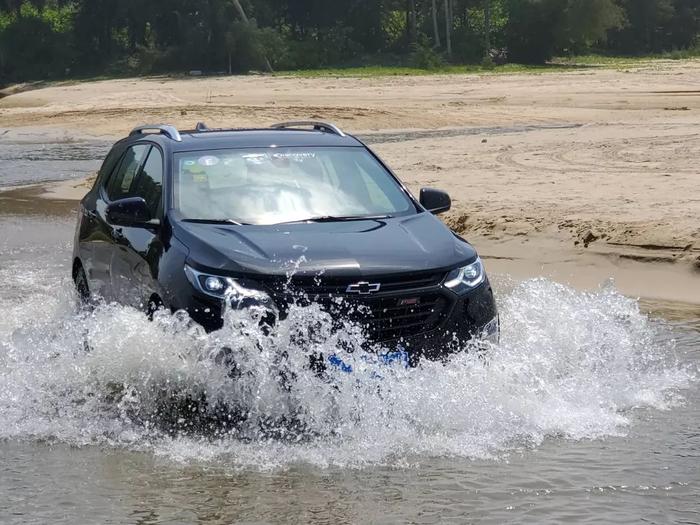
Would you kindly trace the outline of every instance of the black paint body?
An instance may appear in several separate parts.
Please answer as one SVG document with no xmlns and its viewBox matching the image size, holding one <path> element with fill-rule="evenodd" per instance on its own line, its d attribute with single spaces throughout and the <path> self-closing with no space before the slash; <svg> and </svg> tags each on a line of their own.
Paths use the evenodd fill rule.
<svg viewBox="0 0 700 525">
<path fill-rule="evenodd" d="M 455 338 L 465 341 L 498 315 L 489 279 L 468 293 L 459 295 L 443 285 L 449 271 L 476 261 L 477 255 L 472 246 L 451 231 L 402 187 L 415 206 L 415 213 L 395 218 L 266 226 L 186 223 L 172 204 L 172 159 L 176 152 L 218 149 L 304 146 L 366 148 L 357 138 L 316 131 L 288 130 L 249 130 L 226 132 L 183 132 L 181 142 L 159 134 L 136 134 L 116 143 L 105 161 L 93 188 L 82 200 L 75 238 L 73 274 L 83 270 L 92 293 L 110 301 L 145 309 L 154 302 L 174 311 L 184 309 L 209 331 L 222 327 L 222 301 L 196 290 L 185 275 L 185 264 L 200 272 L 237 278 L 247 286 L 266 291 L 275 301 L 283 317 L 290 300 L 289 289 L 302 290 L 309 299 L 323 303 L 336 296 L 344 296 L 353 304 L 367 305 L 371 312 L 370 337 L 390 346 L 398 342 L 417 355 L 440 357 L 449 351 Z M 113 224 L 115 212 L 108 217 L 107 208 L 111 203 L 105 189 L 127 148 L 137 143 L 156 148 L 162 158 L 162 201 L 152 220 L 137 224 Z M 347 285 L 360 282 L 382 283 L 379 293 L 346 295 Z M 410 317 L 420 304 L 431 314 Z M 401 327 L 418 319 L 418 326 Z M 292 272 L 291 286 L 283 286 Z"/>
</svg>

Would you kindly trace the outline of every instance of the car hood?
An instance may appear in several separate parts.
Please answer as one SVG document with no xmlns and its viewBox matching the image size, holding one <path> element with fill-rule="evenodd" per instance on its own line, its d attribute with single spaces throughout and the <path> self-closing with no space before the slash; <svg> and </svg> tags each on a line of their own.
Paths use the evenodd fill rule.
<svg viewBox="0 0 700 525">
<path fill-rule="evenodd" d="M 309 223 L 269 226 L 214 225 L 177 221 L 174 226 L 174 235 L 190 249 L 188 263 L 204 271 L 208 270 L 250 274 L 281 275 L 292 273 L 355 276 L 367 276 L 450 268 L 474 260 L 476 252 L 470 245 L 452 233 L 439 219 L 428 213 L 420 213 L 409 217 L 321 223 Z"/>
</svg>

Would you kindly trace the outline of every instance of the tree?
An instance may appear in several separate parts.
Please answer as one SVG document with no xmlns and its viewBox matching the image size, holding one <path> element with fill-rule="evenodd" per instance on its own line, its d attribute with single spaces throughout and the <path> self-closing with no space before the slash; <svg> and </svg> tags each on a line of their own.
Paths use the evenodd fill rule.
<svg viewBox="0 0 700 525">
<path fill-rule="evenodd" d="M 490 60 L 491 44 L 491 0 L 484 0 L 484 37 L 485 59 Z"/>
<path fill-rule="evenodd" d="M 415 0 L 406 0 L 406 16 L 407 40 L 409 44 L 415 44 L 418 40 L 417 17 L 416 8 L 416 4 Z"/>
<path fill-rule="evenodd" d="M 451 57 L 452 53 L 452 39 L 453 21 L 452 4 L 451 0 L 444 0 L 445 21 L 446 29 L 446 34 L 445 38 L 446 42 L 446 49 L 448 57 Z"/>
<path fill-rule="evenodd" d="M 700 25 L 700 4 L 695 0 L 618 0 L 620 6 L 624 11 L 626 22 L 620 29 L 612 32 L 610 36 L 610 40 L 614 48 L 627 53 L 637 53 L 660 52 L 664 50 L 687 48 L 696 44 Z"/>
<path fill-rule="evenodd" d="M 241 5 L 239 0 L 232 0 L 235 7 L 241 18 L 245 24 L 250 24 L 249 20 L 242 6 Z M 263 58 L 266 68 L 268 72 L 273 72 L 273 69 L 266 55 L 263 52 Z M 232 74 L 231 67 L 231 58 L 229 53 L 229 74 Z"/>
<path fill-rule="evenodd" d="M 435 47 L 441 47 L 440 35 L 439 30 L 438 23 L 437 0 L 432 0 L 432 8 L 431 10 L 433 26 L 434 42 Z"/>
<path fill-rule="evenodd" d="M 29 80 L 59 77 L 65 75 L 65 70 L 71 66 L 73 59 L 69 36 L 70 25 L 63 20 L 63 14 L 54 10 L 39 11 L 36 7 L 28 5 L 23 7 L 19 15 L 14 15 L 0 32 L 0 77 L 11 78 L 19 80 Z"/>
<path fill-rule="evenodd" d="M 406 63 L 406 59 L 424 64 L 435 64 L 443 59 L 434 49 L 443 46 L 450 60 L 476 62 L 488 57 L 493 49 L 506 49 L 510 61 L 541 63 L 558 53 L 576 53 L 598 50 L 616 53 L 645 53 L 684 49 L 700 45 L 700 0 L 357 0 L 341 1 L 315 0 L 85 0 L 0 0 L 0 74 L 17 80 L 60 75 L 70 68 L 73 73 L 99 74 L 105 72 L 127 74 L 196 69 L 233 72 L 275 67 L 294 68 L 367 63 L 394 57 L 397 63 Z M 432 50 L 426 35 L 433 35 Z"/>
<path fill-rule="evenodd" d="M 558 51 L 575 52 L 584 51 L 589 48 L 592 44 L 606 41 L 608 30 L 621 27 L 625 19 L 623 10 L 612 0 L 569 0 L 565 7 L 563 19 L 559 23 L 559 31 L 555 33 L 557 37 L 556 45 Z"/>
<path fill-rule="evenodd" d="M 557 52 L 571 52 L 585 47 L 596 41 L 604 40 L 608 30 L 622 26 L 624 19 L 623 12 L 613 0 L 506 0 L 509 20 L 506 28 L 508 53 L 509 59 L 517 62 L 532 63 L 542 63 L 549 59 Z"/>
</svg>

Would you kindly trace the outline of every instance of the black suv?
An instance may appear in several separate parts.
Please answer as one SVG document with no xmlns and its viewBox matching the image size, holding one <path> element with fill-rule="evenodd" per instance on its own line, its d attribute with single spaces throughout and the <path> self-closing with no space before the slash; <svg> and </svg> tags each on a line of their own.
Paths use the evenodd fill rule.
<svg viewBox="0 0 700 525">
<path fill-rule="evenodd" d="M 422 189 L 417 201 L 389 169 L 365 144 L 332 125 L 316 121 L 282 123 L 267 129 L 211 129 L 200 123 L 192 131 L 180 131 L 168 125 L 141 126 L 113 146 L 102 166 L 92 190 L 82 199 L 74 247 L 72 275 L 82 299 L 96 296 L 149 311 L 162 306 L 173 311 L 183 310 L 209 331 L 221 328 L 224 303 L 236 309 L 262 305 L 270 314 L 267 322 L 274 326 L 275 318 L 284 318 L 291 302 L 312 301 L 355 317 L 364 328 L 368 340 L 386 347 L 399 346 L 414 356 L 439 357 L 475 336 L 498 337 L 498 317 L 491 286 L 475 250 L 434 216 L 451 208 L 450 196 L 436 189 Z"/>
</svg>

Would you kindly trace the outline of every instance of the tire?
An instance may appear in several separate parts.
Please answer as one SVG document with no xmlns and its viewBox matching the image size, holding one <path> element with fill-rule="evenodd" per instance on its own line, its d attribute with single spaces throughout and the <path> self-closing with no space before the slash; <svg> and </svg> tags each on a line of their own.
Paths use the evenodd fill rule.
<svg viewBox="0 0 700 525">
<path fill-rule="evenodd" d="M 156 312 L 161 309 L 164 308 L 164 304 L 162 300 L 156 294 L 152 295 L 147 304 L 146 310 L 146 314 L 149 320 L 152 321 Z"/>
<path fill-rule="evenodd" d="M 82 306 L 88 306 L 91 302 L 91 294 L 89 288 L 88 281 L 84 270 L 82 266 L 78 266 L 77 270 L 74 277 L 74 281 L 76 289 L 80 302 Z"/>
</svg>

